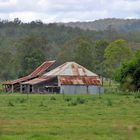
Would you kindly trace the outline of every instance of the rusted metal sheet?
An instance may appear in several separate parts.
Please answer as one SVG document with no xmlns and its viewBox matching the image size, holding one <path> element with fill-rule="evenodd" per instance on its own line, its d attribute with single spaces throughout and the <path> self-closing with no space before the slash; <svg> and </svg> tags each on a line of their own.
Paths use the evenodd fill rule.
<svg viewBox="0 0 140 140">
<path fill-rule="evenodd" d="M 8 81 L 3 84 L 7 85 L 9 84 L 10 85 L 16 84 L 29 80 L 30 80 L 34 77 L 28 76 L 26 76 L 12 81 Z"/>
<path fill-rule="evenodd" d="M 34 77 L 38 76 L 42 74 L 51 66 L 56 62 L 54 61 L 47 61 L 45 62 L 41 65 L 34 71 L 30 74 L 30 75 Z"/>
<path fill-rule="evenodd" d="M 54 75 L 59 76 L 63 75 L 74 76 L 96 76 L 98 75 L 88 70 L 82 66 L 74 62 L 67 62 L 62 65 L 52 70 L 51 71 L 44 74 L 46 76 L 50 76 Z"/>
<path fill-rule="evenodd" d="M 41 75 L 42 74 L 50 67 L 56 62 L 54 61 L 47 61 L 45 62 L 41 65 L 34 71 L 29 75 L 15 80 L 9 81 L 8 81 L 2 84 L 8 85 L 9 84 L 10 85 L 17 84 L 27 81 L 31 80 Z"/>
<path fill-rule="evenodd" d="M 59 79 L 61 85 L 101 85 L 101 81 L 98 77 L 90 76 L 60 76 Z"/>
<path fill-rule="evenodd" d="M 22 83 L 22 85 L 27 85 L 25 84 L 32 85 L 33 85 L 41 83 L 49 80 L 55 77 L 37 77 L 39 78 L 35 78 L 33 79 Z"/>
</svg>

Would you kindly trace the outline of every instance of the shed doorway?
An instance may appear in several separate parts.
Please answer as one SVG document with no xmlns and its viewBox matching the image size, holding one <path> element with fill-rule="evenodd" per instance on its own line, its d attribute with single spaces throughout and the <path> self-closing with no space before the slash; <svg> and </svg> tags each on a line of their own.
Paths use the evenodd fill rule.
<svg viewBox="0 0 140 140">
<path fill-rule="evenodd" d="M 60 87 L 58 86 L 47 86 L 45 87 L 47 92 L 50 93 L 60 93 Z"/>
</svg>

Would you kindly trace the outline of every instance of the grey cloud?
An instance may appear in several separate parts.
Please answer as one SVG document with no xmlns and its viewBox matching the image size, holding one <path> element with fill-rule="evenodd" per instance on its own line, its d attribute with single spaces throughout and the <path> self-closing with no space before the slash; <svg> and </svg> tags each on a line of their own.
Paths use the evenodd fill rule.
<svg viewBox="0 0 140 140">
<path fill-rule="evenodd" d="M 64 22 L 71 21 L 79 21 L 77 20 L 84 21 L 93 20 L 103 18 L 115 17 L 120 18 L 134 17 L 139 18 L 140 8 L 140 0 L 23 0 L 0 0 L 0 17 L 3 18 L 14 19 L 12 18 L 18 17 L 22 20 L 27 21 L 35 20 L 36 19 L 40 19 L 46 22 L 53 22 L 58 21 L 56 22 L 66 21 Z"/>
<path fill-rule="evenodd" d="M 10 13 L 15 12 L 30 11 L 36 11 L 38 7 L 37 4 L 37 0 L 23 0 L 25 1 L 19 0 L 9 0 L 8 2 L 8 0 L 3 2 L 1 0 L 0 3 L 0 12 L 3 13 Z"/>
</svg>

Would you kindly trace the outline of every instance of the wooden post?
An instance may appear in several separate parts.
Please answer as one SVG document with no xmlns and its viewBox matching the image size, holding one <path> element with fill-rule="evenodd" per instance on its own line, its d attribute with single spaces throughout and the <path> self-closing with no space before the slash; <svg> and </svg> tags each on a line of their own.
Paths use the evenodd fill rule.
<svg viewBox="0 0 140 140">
<path fill-rule="evenodd" d="M 103 75 L 101 79 L 102 81 L 102 86 L 104 86 L 104 80 Z"/>
<path fill-rule="evenodd" d="M 29 94 L 30 88 L 29 90 L 30 86 L 31 85 L 27 85 L 27 91 Z"/>
<path fill-rule="evenodd" d="M 101 88 L 102 87 L 98 86 L 99 98 L 101 98 Z"/>
<path fill-rule="evenodd" d="M 27 91 L 26 90 L 27 94 L 27 101 L 29 99 L 29 95 L 28 97 L 29 93 L 29 85 L 26 85 Z"/>
<path fill-rule="evenodd" d="M 86 86 L 87 90 L 87 94 L 89 94 L 89 87 L 88 89 L 89 86 L 88 85 Z"/>
<path fill-rule="evenodd" d="M 34 86 L 32 84 L 32 94 L 34 91 Z"/>
<path fill-rule="evenodd" d="M 20 91 L 22 94 L 22 84 L 20 84 Z"/>
<path fill-rule="evenodd" d="M 14 91 L 14 86 L 12 84 L 11 90 L 13 94 Z"/>
</svg>

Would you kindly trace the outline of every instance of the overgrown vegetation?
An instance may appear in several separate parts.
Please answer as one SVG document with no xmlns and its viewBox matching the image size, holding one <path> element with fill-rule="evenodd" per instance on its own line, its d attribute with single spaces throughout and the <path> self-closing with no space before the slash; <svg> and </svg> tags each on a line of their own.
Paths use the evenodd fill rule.
<svg viewBox="0 0 140 140">
<path fill-rule="evenodd" d="M 116 74 L 116 79 L 119 83 L 120 81 L 121 86 L 123 89 L 127 89 L 131 91 L 138 91 L 140 88 L 140 51 L 138 51 L 132 59 L 124 63 L 123 64 L 120 68 Z"/>
</svg>

